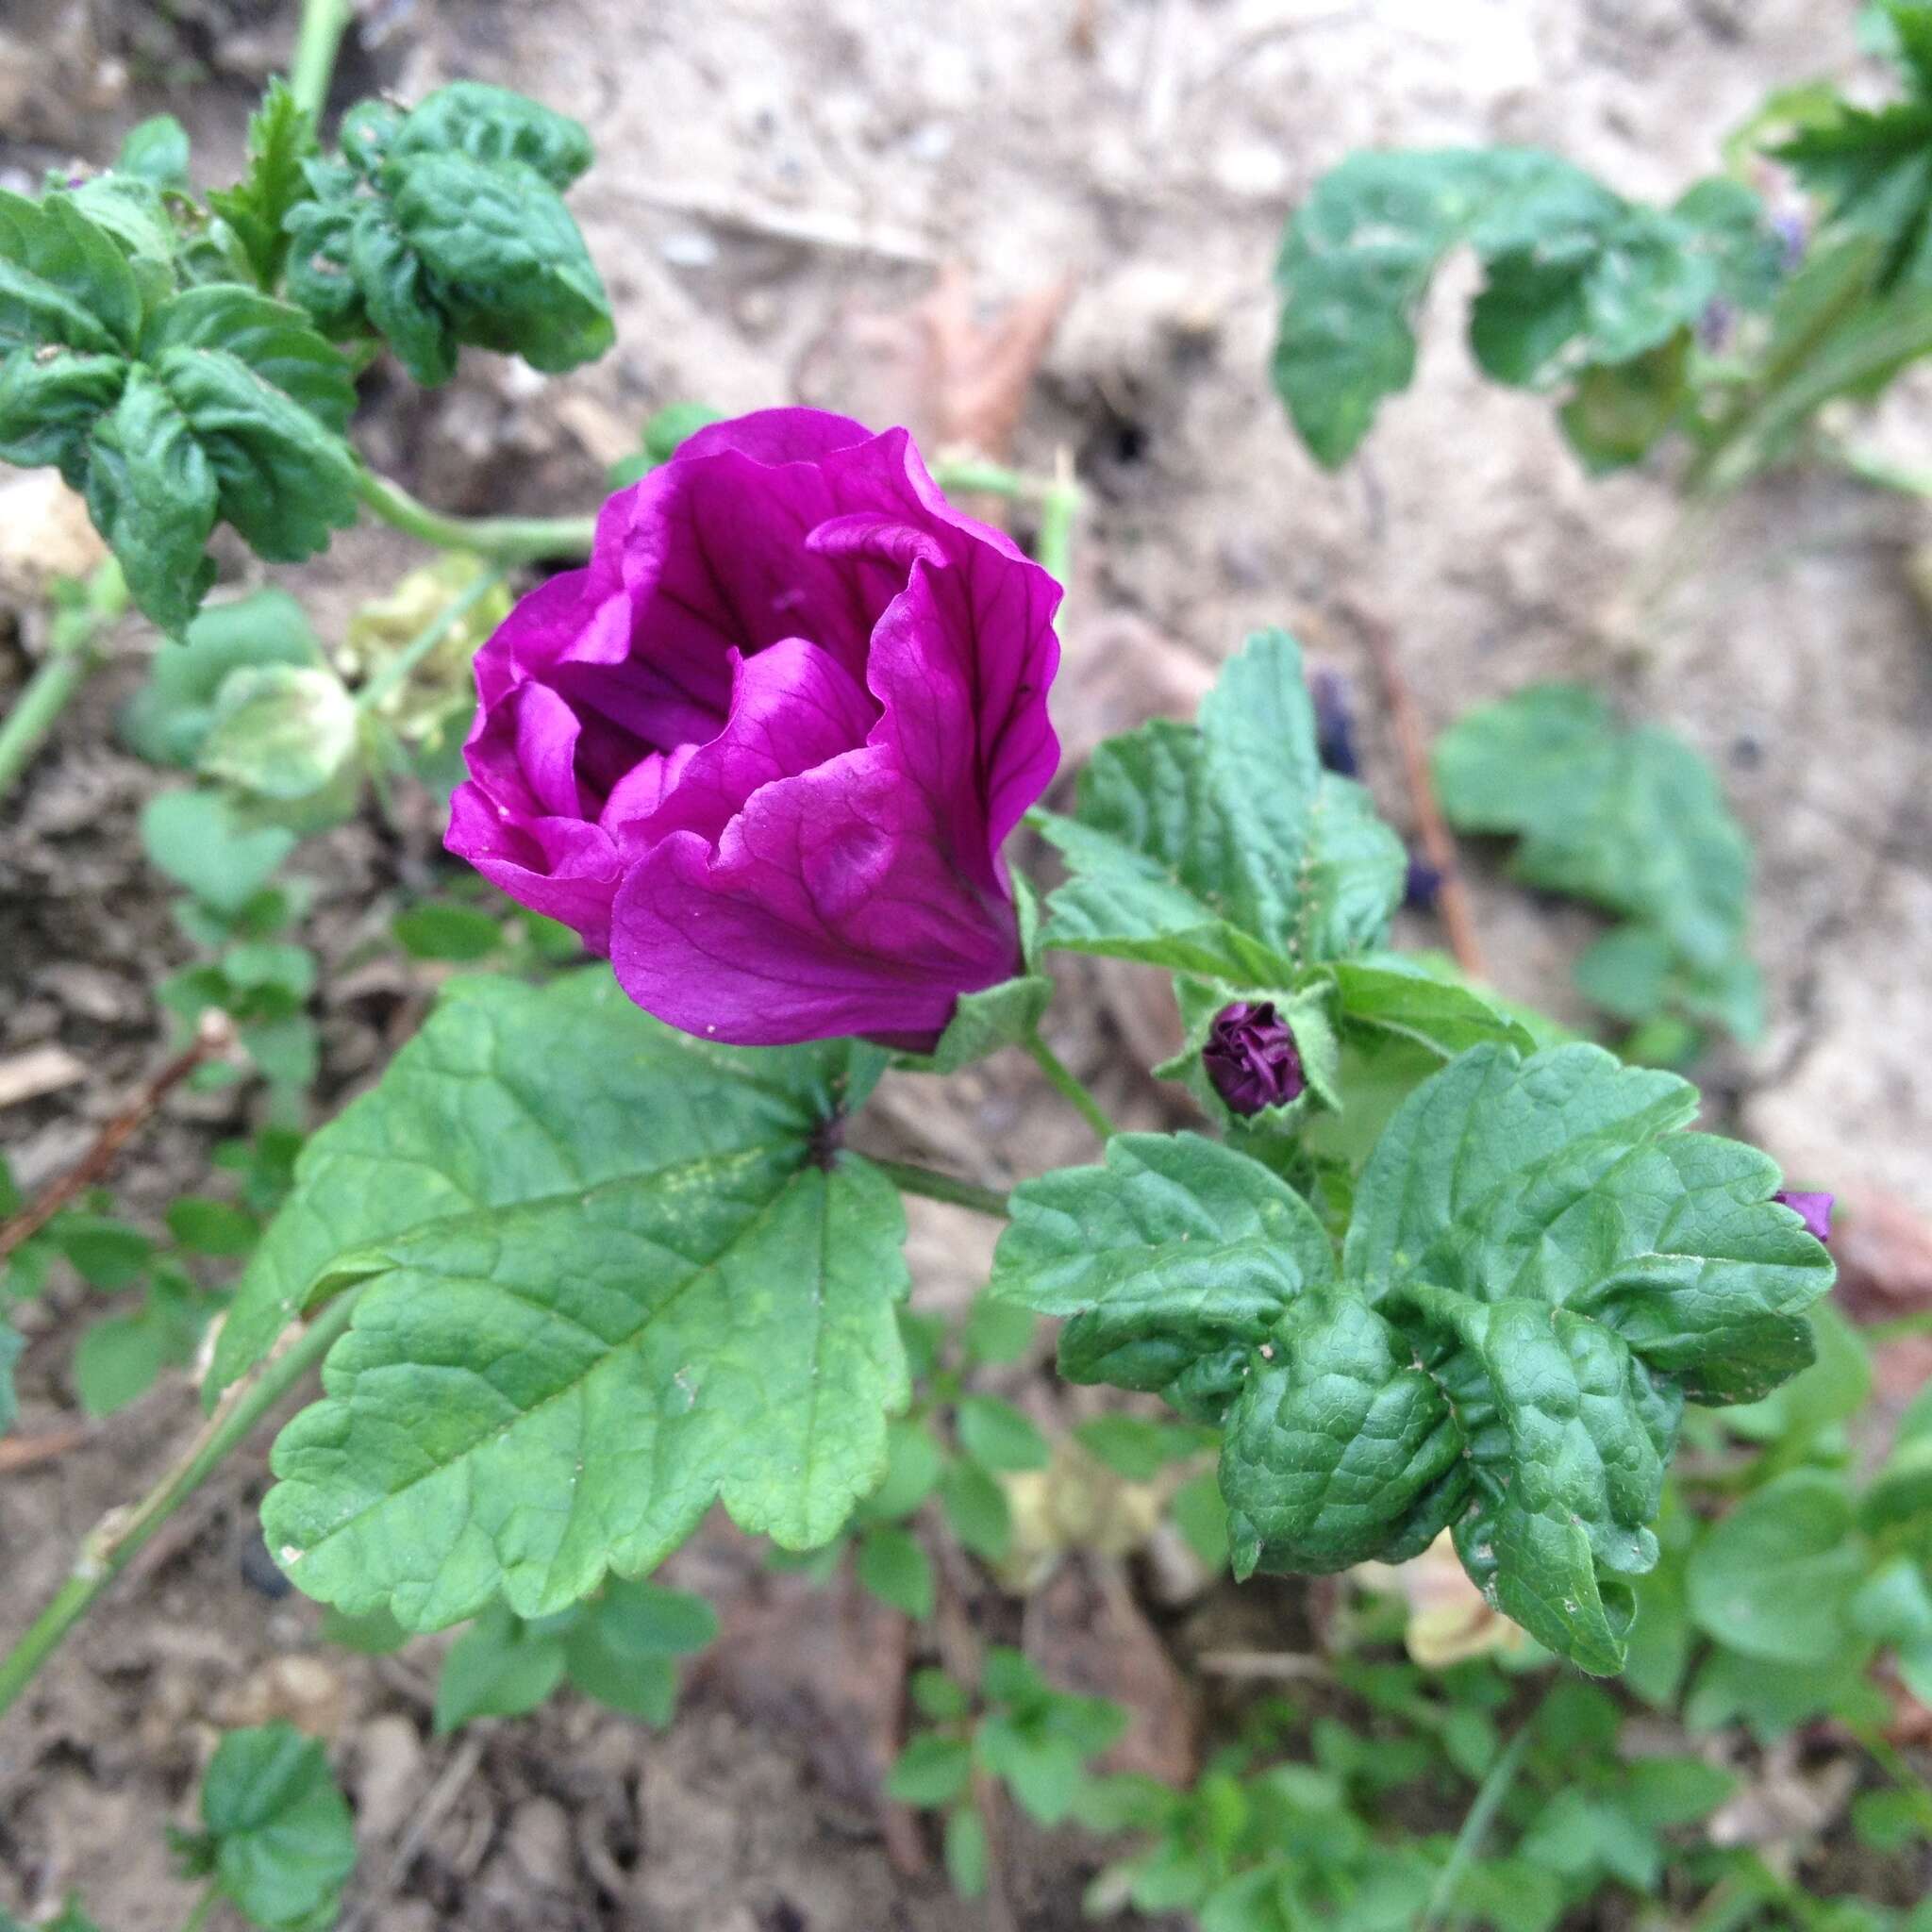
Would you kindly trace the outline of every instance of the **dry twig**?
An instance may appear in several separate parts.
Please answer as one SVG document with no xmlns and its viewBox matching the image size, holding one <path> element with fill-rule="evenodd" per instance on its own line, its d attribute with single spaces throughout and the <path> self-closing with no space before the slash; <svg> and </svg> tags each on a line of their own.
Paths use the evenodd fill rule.
<svg viewBox="0 0 1932 1932">
<path fill-rule="evenodd" d="M 1486 968 L 1455 841 L 1440 808 L 1429 774 L 1426 735 L 1414 696 L 1402 671 L 1392 630 L 1380 616 L 1350 598 L 1340 606 L 1341 616 L 1361 638 L 1376 668 L 1397 740 L 1415 822 L 1426 861 L 1440 877 L 1439 908 L 1452 951 L 1462 972 L 1474 980 L 1487 979 Z"/>
<path fill-rule="evenodd" d="M 0 1224 L 0 1260 L 6 1257 L 39 1231 L 73 1200 L 104 1178 L 123 1146 L 151 1119 L 170 1092 L 202 1063 L 231 1052 L 237 1036 L 228 1015 L 210 1008 L 204 1013 L 192 1042 L 165 1064 L 145 1084 L 128 1105 L 105 1124 L 90 1152 L 67 1174 L 49 1185 L 39 1196 Z"/>
</svg>

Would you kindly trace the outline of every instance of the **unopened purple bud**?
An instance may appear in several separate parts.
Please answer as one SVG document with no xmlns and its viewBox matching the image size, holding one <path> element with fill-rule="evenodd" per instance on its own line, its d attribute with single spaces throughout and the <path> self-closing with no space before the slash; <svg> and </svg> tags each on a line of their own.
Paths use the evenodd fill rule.
<svg viewBox="0 0 1932 1932">
<path fill-rule="evenodd" d="M 1203 1053 L 1203 1063 L 1215 1091 L 1233 1112 L 1245 1116 L 1294 1100 L 1306 1088 L 1304 1070 L 1292 1031 L 1270 1002 L 1240 1002 L 1228 1004 L 1214 1019 Z"/>
<path fill-rule="evenodd" d="M 1405 881 L 1404 904 L 1410 908 L 1423 911 L 1432 911 L 1436 908 L 1443 880 L 1441 872 L 1423 858 L 1410 853 Z"/>
<path fill-rule="evenodd" d="M 1770 225 L 1782 244 L 1782 268 L 1787 273 L 1793 271 L 1804 259 L 1807 244 L 1807 225 L 1802 213 L 1789 212 L 1774 216 Z"/>
<path fill-rule="evenodd" d="M 1821 1242 L 1828 1242 L 1835 1196 L 1829 1192 L 1817 1191 L 1779 1191 L 1772 1198 L 1798 1213 L 1807 1232 Z"/>
<path fill-rule="evenodd" d="M 1324 668 L 1314 671 L 1308 682 L 1314 712 L 1319 760 L 1325 770 L 1346 777 L 1357 776 L 1360 766 L 1355 740 L 1355 717 L 1347 681 L 1340 673 Z"/>
</svg>

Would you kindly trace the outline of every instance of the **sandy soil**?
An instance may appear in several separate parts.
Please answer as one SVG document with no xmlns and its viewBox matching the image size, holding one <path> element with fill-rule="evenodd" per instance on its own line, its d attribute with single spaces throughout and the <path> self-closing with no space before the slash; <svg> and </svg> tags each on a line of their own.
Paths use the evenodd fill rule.
<svg viewBox="0 0 1932 1932">
<path fill-rule="evenodd" d="M 1606 613 L 1674 516 L 1664 475 L 1588 483 L 1560 445 L 1546 406 L 1482 385 L 1459 340 L 1466 277 L 1449 274 L 1430 304 L 1421 374 L 1344 475 L 1325 477 L 1301 454 L 1265 384 L 1270 264 L 1284 212 L 1315 175 L 1356 145 L 1512 140 L 1557 147 L 1633 194 L 1674 194 L 1765 91 L 1851 60 L 1850 21 L 1810 0 L 1070 0 L 958 8 L 843 0 L 816 5 L 405 0 L 371 8 L 376 43 L 345 65 L 343 90 L 479 77 L 511 84 L 583 117 L 600 154 L 575 204 L 619 310 L 619 349 L 595 370 L 547 383 L 480 358 L 432 399 L 373 393 L 364 446 L 451 508 L 575 509 L 652 408 L 694 394 L 731 409 L 794 398 L 879 416 L 906 397 L 876 330 L 957 260 L 993 305 L 1071 275 L 1075 288 L 1015 452 L 1042 467 L 1065 448 L 1088 487 L 1060 718 L 1073 740 L 1190 700 L 1208 667 L 1256 624 L 1285 623 L 1359 682 L 1370 776 L 1391 817 L 1407 817 L 1391 746 L 1339 601 L 1359 597 L 1390 620 L 1430 722 L 1543 675 L 1588 676 L 1687 733 L 1718 761 L 1761 853 L 1759 945 L 1776 1018 L 1765 1045 L 1706 1064 L 1713 1118 L 1742 1125 L 1813 1185 L 1876 1185 L 1932 1213 L 1932 1043 L 1922 989 L 1932 950 L 1932 656 L 1901 564 L 1924 522 L 1829 476 L 1777 480 L 1735 504 L 1659 631 L 1639 651 L 1607 643 Z M 364 1860 L 355 1923 L 377 1928 L 677 1926 L 681 1932 L 933 1932 L 981 1923 L 934 1876 L 895 1870 L 864 1793 L 893 1713 L 864 1707 L 852 1661 L 896 1636 L 751 1577 L 727 1539 L 688 1561 L 728 1602 L 736 1634 L 662 1739 L 574 1704 L 449 1741 L 425 1736 L 434 1642 L 376 1663 L 321 1647 L 313 1607 L 279 1595 L 252 1527 L 261 1457 L 241 1458 L 110 1600 L 0 1734 L 0 1906 L 42 1907 L 72 1886 L 119 1932 L 178 1925 L 193 1893 L 169 1874 L 160 1824 L 183 1819 L 212 1727 L 290 1711 L 331 1738 L 358 1808 Z M 0 822 L 0 1052 L 58 1038 L 89 1063 L 86 1084 L 0 1114 L 0 1141 L 29 1187 L 69 1163 L 156 1048 L 148 987 L 185 955 L 132 831 L 155 775 L 113 748 L 108 724 L 134 667 L 103 676 Z M 125 126 L 165 105 L 192 124 L 205 177 L 233 169 L 247 98 L 289 47 L 291 7 L 200 0 L 172 9 L 14 0 L 0 12 L 0 171 L 111 151 Z M 55 1462 L 0 1479 L 0 1639 L 53 1587 L 75 1538 L 192 1426 L 178 1379 Z M 1015 1068 L 997 1063 L 949 1087 L 893 1086 L 878 1131 L 991 1180 L 1080 1155 L 1080 1136 Z M 314 942 L 345 960 L 434 861 L 433 825 L 397 836 L 359 824 L 305 849 L 299 867 L 320 878 Z M 1063 1046 L 1127 1119 L 1173 1118 L 1129 1056 L 1162 1016 L 1130 975 L 1069 972 Z M 1481 862 L 1476 896 L 1491 963 L 1504 987 L 1579 1018 L 1566 975 L 1590 923 L 1523 896 Z M 193 1177 L 238 1103 L 183 1097 L 120 1173 L 128 1211 L 152 1214 Z M 420 989 L 378 976 L 325 1008 L 329 1095 L 371 1073 Z M 1015 1830 L 1013 1900 L 1027 1928 L 1074 1926 L 1091 1849 Z M 400 541 L 364 530 L 293 580 L 325 629 L 412 559 Z M 1299 1599 L 1278 1591 L 1135 1614 L 1158 1653 L 1190 1653 L 1219 1616 L 1261 1642 Z M 60 1421 L 80 1295 L 58 1296 L 23 1377 L 30 1428 Z M 986 1247 L 934 1210 L 915 1230 L 922 1301 L 967 1294 Z M 1907 397 L 1891 429 L 1924 432 L 1927 410 Z"/>
</svg>

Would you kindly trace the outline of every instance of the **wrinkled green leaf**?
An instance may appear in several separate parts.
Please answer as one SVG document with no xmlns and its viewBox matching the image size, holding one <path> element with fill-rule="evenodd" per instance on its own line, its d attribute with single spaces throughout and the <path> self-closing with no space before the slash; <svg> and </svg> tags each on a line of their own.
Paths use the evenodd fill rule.
<svg viewBox="0 0 1932 1932">
<path fill-rule="evenodd" d="M 1074 876 L 1051 895 L 1043 943 L 1250 984 L 1290 983 L 1299 968 L 1378 944 L 1403 891 L 1407 855 L 1358 786 L 1322 770 L 1298 645 L 1282 632 L 1262 632 L 1229 663 L 1201 708 L 1198 728 L 1160 721 L 1102 744 L 1081 774 L 1075 816 L 1036 814 L 1036 824 L 1063 855 Z"/>
<path fill-rule="evenodd" d="M 1715 1402 L 1763 1392 L 1804 1365 L 1809 1343 L 1801 1313 L 1830 1283 L 1829 1257 L 1771 1199 L 1779 1176 L 1764 1156 L 1713 1136 L 1681 1132 L 1696 1113 L 1695 1091 L 1673 1075 L 1626 1068 L 1581 1043 L 1530 1056 L 1494 1042 L 1466 1050 L 1396 1110 L 1362 1174 L 1339 1274 L 1325 1230 L 1301 1198 L 1257 1160 L 1191 1137 L 1116 1136 L 1105 1164 L 1022 1184 L 994 1260 L 993 1291 L 1064 1319 L 1061 1368 L 1071 1377 L 1154 1391 L 1224 1428 L 1221 1474 L 1237 1569 L 1337 1570 L 1374 1555 L 1399 1561 L 1453 1525 L 1465 1564 L 1496 1604 L 1548 1646 L 1596 1672 L 1621 1667 L 1634 1579 L 1655 1564 L 1662 1480 L 1684 1397 Z"/>
</svg>

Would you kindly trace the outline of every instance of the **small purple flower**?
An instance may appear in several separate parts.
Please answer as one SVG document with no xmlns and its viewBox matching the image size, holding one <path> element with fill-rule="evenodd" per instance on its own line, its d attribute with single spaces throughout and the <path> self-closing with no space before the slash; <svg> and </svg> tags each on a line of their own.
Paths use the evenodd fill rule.
<svg viewBox="0 0 1932 1932">
<path fill-rule="evenodd" d="M 1305 1074 L 1293 1034 L 1271 1002 L 1238 1001 L 1227 1006 L 1214 1018 L 1202 1056 L 1207 1074 L 1217 1093 L 1233 1112 L 1246 1117 L 1292 1100 L 1306 1089 Z"/>
<path fill-rule="evenodd" d="M 1835 1197 L 1831 1192 L 1790 1191 L 1779 1191 L 1774 1194 L 1773 1199 L 1795 1211 L 1800 1217 L 1807 1232 L 1821 1242 L 1828 1242 Z"/>
<path fill-rule="evenodd" d="M 1000 846 L 1052 777 L 1059 756 L 1046 704 L 1059 652 L 1052 623 L 1061 589 L 1007 538 L 949 507 L 902 428 L 874 435 L 850 419 L 808 409 L 773 409 L 701 428 L 666 463 L 604 505 L 589 566 L 552 578 L 524 598 L 476 658 L 480 715 L 465 749 L 471 776 L 453 797 L 447 845 L 523 904 L 576 928 L 638 1005 L 676 1028 L 726 1042 L 772 1045 L 857 1033 L 895 1047 L 930 1048 L 962 995 L 1021 971 L 1017 913 Z"/>
<path fill-rule="evenodd" d="M 1788 274 L 1793 271 L 1802 263 L 1807 251 L 1808 240 L 1807 225 L 1803 214 L 1793 211 L 1778 214 L 1773 218 L 1771 225 L 1781 245 L 1782 253 L 1781 268 Z"/>
</svg>

